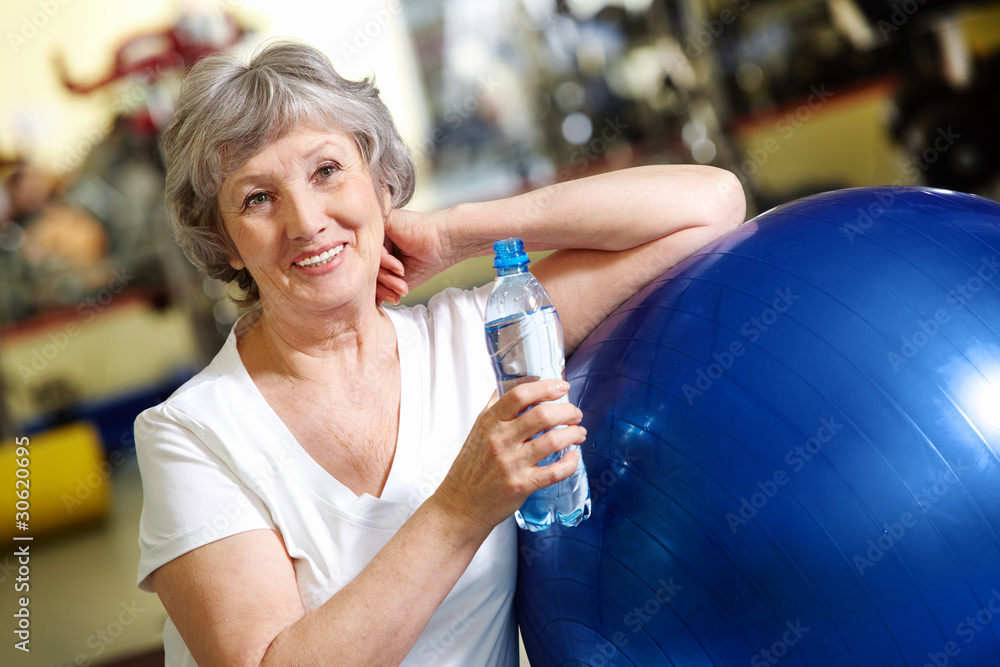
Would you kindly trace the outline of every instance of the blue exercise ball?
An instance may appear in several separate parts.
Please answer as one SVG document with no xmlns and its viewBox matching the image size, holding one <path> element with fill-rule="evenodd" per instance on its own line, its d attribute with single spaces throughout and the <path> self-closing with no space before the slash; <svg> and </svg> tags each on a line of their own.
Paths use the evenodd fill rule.
<svg viewBox="0 0 1000 667">
<path fill-rule="evenodd" d="M 869 187 L 813 195 L 769 211 L 686 260 L 625 303 L 580 346 L 567 365 L 572 401 L 581 407 L 589 436 L 584 452 L 593 501 L 592 516 L 578 527 L 519 533 L 518 613 L 526 650 L 533 666 L 578 665 L 789 666 L 999 665 L 1000 653 L 1000 204 L 975 196 L 925 188 Z"/>
</svg>

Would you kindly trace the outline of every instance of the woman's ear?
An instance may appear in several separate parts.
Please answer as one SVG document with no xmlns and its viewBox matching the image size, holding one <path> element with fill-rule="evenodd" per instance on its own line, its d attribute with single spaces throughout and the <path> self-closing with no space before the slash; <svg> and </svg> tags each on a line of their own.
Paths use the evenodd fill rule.
<svg viewBox="0 0 1000 667">
<path fill-rule="evenodd" d="M 245 269 L 245 265 L 238 256 L 230 256 L 228 260 L 229 265 L 235 270 L 238 271 Z"/>
</svg>

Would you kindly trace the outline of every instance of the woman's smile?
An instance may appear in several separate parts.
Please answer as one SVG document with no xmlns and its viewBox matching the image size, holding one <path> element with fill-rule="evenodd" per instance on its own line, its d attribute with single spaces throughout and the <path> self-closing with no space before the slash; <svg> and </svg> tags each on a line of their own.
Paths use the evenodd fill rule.
<svg viewBox="0 0 1000 667">
<path fill-rule="evenodd" d="M 283 303 L 301 311 L 324 311 L 349 304 L 357 305 L 373 301 L 384 232 L 384 205 L 354 140 L 346 134 L 302 125 L 265 147 L 225 180 L 219 200 L 223 219 L 239 254 L 230 260 L 235 269 L 247 268 L 259 287 L 262 302 Z"/>
<path fill-rule="evenodd" d="M 327 265 L 340 255 L 346 245 L 344 242 L 331 248 L 329 248 L 315 254 L 307 256 L 303 259 L 294 261 L 293 264 L 302 268 L 316 268 Z"/>
</svg>

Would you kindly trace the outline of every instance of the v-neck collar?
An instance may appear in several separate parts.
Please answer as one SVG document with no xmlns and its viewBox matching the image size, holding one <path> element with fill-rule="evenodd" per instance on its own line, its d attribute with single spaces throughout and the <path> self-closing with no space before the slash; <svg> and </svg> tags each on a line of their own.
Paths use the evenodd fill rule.
<svg viewBox="0 0 1000 667">
<path fill-rule="evenodd" d="M 423 427 L 421 405 L 423 392 L 414 392 L 407 389 L 421 386 L 420 369 L 417 356 L 411 348 L 416 337 L 407 329 L 412 325 L 390 307 L 383 310 L 388 314 L 396 330 L 397 355 L 400 366 L 399 420 L 396 445 L 389 474 L 380 496 L 376 497 L 366 492 L 359 496 L 326 470 L 304 449 L 284 422 L 273 409 L 260 392 L 242 361 L 237 347 L 238 337 L 237 332 L 252 323 L 255 313 L 246 313 L 234 326 L 225 344 L 227 355 L 231 357 L 230 370 L 242 393 L 250 403 L 249 409 L 269 426 L 269 432 L 281 442 L 274 443 L 276 452 L 283 444 L 294 453 L 293 458 L 300 462 L 295 468 L 303 480 L 320 501 L 368 522 L 396 524 L 400 517 L 400 505 L 407 505 L 410 499 L 413 474 L 417 467 Z"/>
</svg>

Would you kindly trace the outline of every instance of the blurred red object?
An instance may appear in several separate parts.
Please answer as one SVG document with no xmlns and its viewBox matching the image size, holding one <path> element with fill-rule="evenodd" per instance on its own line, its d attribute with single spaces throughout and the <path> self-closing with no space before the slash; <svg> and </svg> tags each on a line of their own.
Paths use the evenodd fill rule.
<svg viewBox="0 0 1000 667">
<path fill-rule="evenodd" d="M 168 72 L 188 68 L 202 58 L 237 42 L 247 33 L 231 14 L 225 13 L 223 30 L 205 30 L 207 17 L 185 16 L 164 32 L 142 34 L 128 40 L 118 48 L 112 69 L 104 78 L 89 84 L 83 84 L 70 79 L 62 54 L 56 56 L 55 65 L 64 86 L 73 93 L 86 94 L 129 76 L 142 75 L 152 83 Z"/>
</svg>

